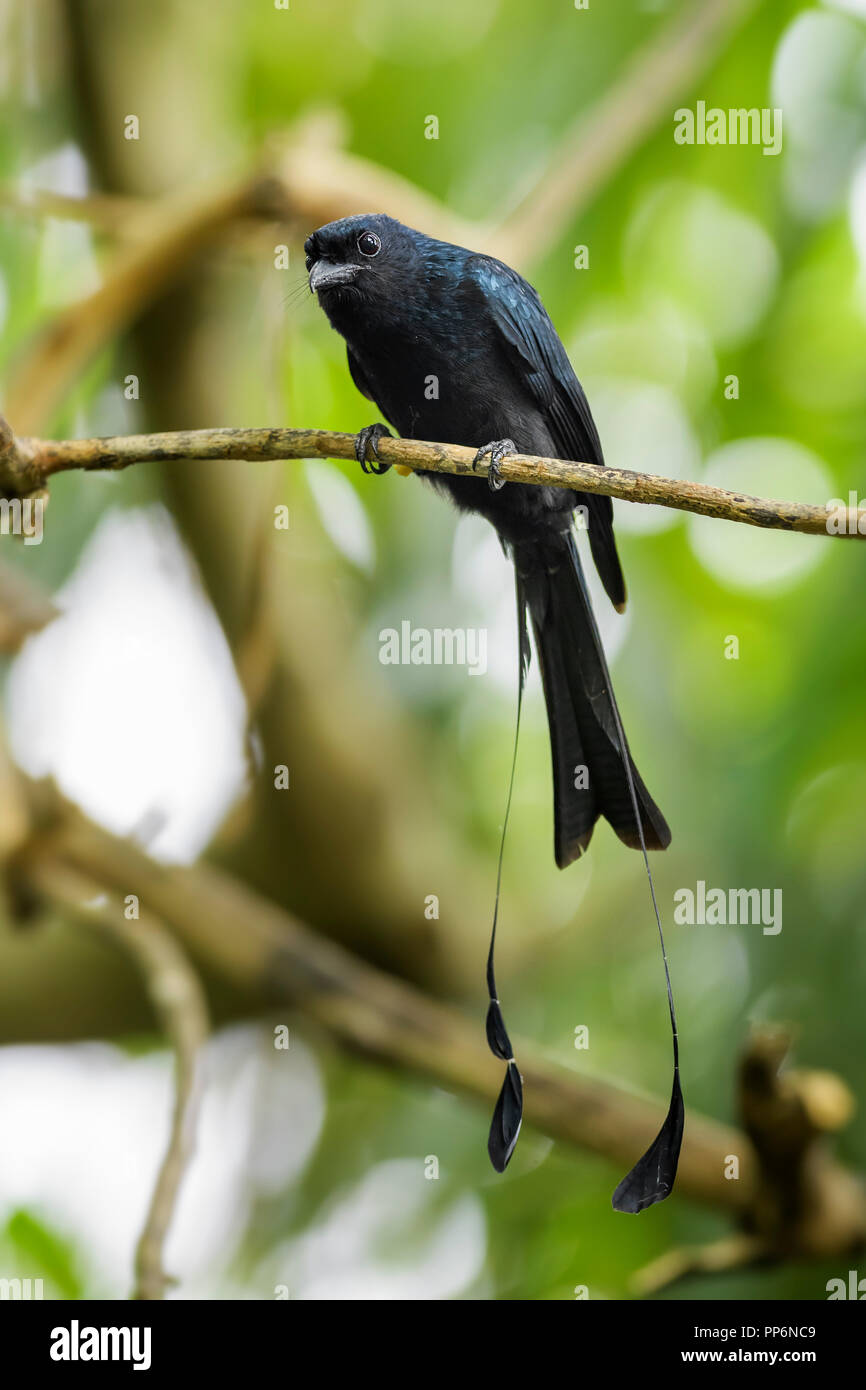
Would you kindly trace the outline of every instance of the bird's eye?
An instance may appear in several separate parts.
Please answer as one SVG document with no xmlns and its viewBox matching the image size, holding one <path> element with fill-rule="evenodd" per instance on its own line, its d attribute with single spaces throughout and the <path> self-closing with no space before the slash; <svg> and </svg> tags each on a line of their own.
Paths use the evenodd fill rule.
<svg viewBox="0 0 866 1390">
<path fill-rule="evenodd" d="M 381 247 L 381 243 L 380 239 L 376 234 L 369 231 L 365 231 L 360 234 L 357 241 L 358 250 L 365 256 L 370 257 L 377 255 Z"/>
</svg>

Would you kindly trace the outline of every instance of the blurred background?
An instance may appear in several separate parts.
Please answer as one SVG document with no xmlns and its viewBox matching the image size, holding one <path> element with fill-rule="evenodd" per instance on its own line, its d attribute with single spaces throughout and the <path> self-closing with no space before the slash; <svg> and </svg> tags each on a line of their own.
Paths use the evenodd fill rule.
<svg viewBox="0 0 866 1390">
<path fill-rule="evenodd" d="M 866 485 L 866 3 L 570 3 L 560 0 L 316 0 L 194 3 L 190 0 L 2 0 L 0 10 L 0 406 L 18 433 L 60 438 L 192 427 L 287 425 L 356 431 L 373 417 L 348 377 L 343 346 L 306 290 L 302 241 L 314 226 L 349 211 L 378 210 L 503 255 L 536 283 L 587 390 L 610 464 L 819 504 Z M 513 728 L 516 655 L 510 570 L 483 521 L 458 517 L 418 479 L 365 478 L 355 465 L 311 462 L 145 464 L 118 474 L 65 473 L 53 482 L 41 546 L 2 537 L 3 571 L 52 600 L 59 613 L 39 631 L 5 645 L 2 716 L 11 760 L 31 779 L 49 778 L 90 819 L 169 865 L 214 864 L 357 957 L 463 1010 L 483 1033 L 485 954 Z M 790 1025 L 799 1063 L 836 1072 L 864 1099 L 866 919 L 863 555 L 859 547 L 616 503 L 616 525 L 631 601 L 623 619 L 593 590 L 635 759 L 674 830 L 671 850 L 653 860 L 678 1006 L 687 1108 L 736 1124 L 736 1061 L 754 1023 Z M 679 1194 L 634 1222 L 611 1212 L 609 1195 L 626 1169 L 526 1128 L 506 1176 L 495 1176 L 485 1155 L 490 1106 L 349 1048 L 322 1021 L 201 960 L 211 1022 L 197 1140 L 164 1251 L 176 1298 L 291 1298 L 548 1299 L 629 1297 L 633 1273 L 670 1248 L 723 1237 L 728 1218 Z M 124 1297 L 172 1116 L 174 1063 L 131 954 L 54 905 L 23 914 L 7 894 L 0 937 L 0 1274 L 43 1277 L 46 1297 Z M 505 864 L 498 973 L 508 1026 L 552 1063 L 663 1097 L 669 1084 L 669 1039 L 657 939 L 642 862 L 600 824 L 588 858 L 561 875 L 554 869 L 547 721 L 532 668 Z M 674 892 L 697 884 L 783 890 L 783 930 L 673 924 Z M 816 1299 L 848 1263 L 832 1260 L 685 1280 L 664 1297 Z M 412 626 L 487 629 L 489 670 L 476 679 L 460 666 L 382 666 L 379 633 Z M 674 143 L 674 110 L 696 105 L 782 109 L 784 150 Z M 838 1139 L 838 1156 L 855 1171 L 866 1157 L 863 1109 Z M 271 209 L 275 168 L 284 180 L 284 208 Z M 289 507 L 289 529 L 274 528 L 274 507 Z"/>
</svg>

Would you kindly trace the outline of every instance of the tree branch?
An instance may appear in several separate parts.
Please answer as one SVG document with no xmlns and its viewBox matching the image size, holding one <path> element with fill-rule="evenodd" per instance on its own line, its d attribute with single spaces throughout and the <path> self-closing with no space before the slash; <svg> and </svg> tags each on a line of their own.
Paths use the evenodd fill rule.
<svg viewBox="0 0 866 1390">
<path fill-rule="evenodd" d="M 492 253 L 509 263 L 536 261 L 544 255 L 664 119 L 671 119 L 673 110 L 705 70 L 723 51 L 728 41 L 761 0 L 702 0 L 676 12 L 648 43 L 636 51 L 602 96 L 573 122 L 554 150 L 545 172 L 490 240 Z"/>
<path fill-rule="evenodd" d="M 135 221 L 149 208 L 148 200 L 107 194 L 92 194 L 84 196 L 72 196 L 48 190 L 18 187 L 13 184 L 2 184 L 0 188 L 0 208 L 34 219 L 52 218 L 87 223 L 105 232 L 122 236 L 133 234 Z"/>
<path fill-rule="evenodd" d="M 79 202 L 78 215 L 114 220 L 117 231 L 129 230 L 133 244 L 112 259 L 99 290 L 67 307 L 20 358 L 8 380 L 6 407 L 24 430 L 39 430 L 90 359 L 186 271 L 200 249 L 240 217 L 290 220 L 305 232 L 323 223 L 376 207 L 439 238 L 489 251 L 517 265 L 540 258 L 633 154 L 717 54 L 760 0 L 704 0 L 688 5 L 633 57 L 610 89 L 566 131 L 536 183 L 499 228 L 460 218 L 429 194 L 393 172 L 341 148 L 340 115 L 316 113 L 270 143 L 259 166 L 212 193 L 154 201 L 135 211 L 135 199 L 129 199 L 130 216 L 120 222 L 122 201 L 105 196 Z M 37 192 L 23 198 L 14 190 L 0 190 L 0 203 L 21 203 L 31 215 L 34 201 L 52 215 L 76 216 L 76 202 Z"/>
<path fill-rule="evenodd" d="M 28 636 L 42 629 L 58 616 L 59 610 L 39 587 L 12 566 L 2 563 L 0 567 L 0 654 L 15 654 Z"/>
<path fill-rule="evenodd" d="M 501 1084 L 501 1069 L 484 1040 L 483 1017 L 472 1020 L 314 933 L 279 907 L 212 865 L 169 866 L 155 862 L 129 840 L 118 839 L 89 821 L 48 784 L 23 781 L 36 828 L 28 846 L 16 858 L 16 875 L 38 887 L 47 875 L 75 872 L 112 894 L 137 894 L 143 907 L 172 929 L 182 947 L 199 965 L 230 980 L 258 1007 L 263 999 L 296 1005 L 351 1050 L 428 1078 L 440 1085 L 493 1102 Z M 544 1133 L 623 1165 L 632 1162 L 656 1133 L 667 1105 L 635 1094 L 615 1084 L 552 1065 L 539 1051 L 521 1040 L 519 1053 L 526 1086 L 526 1119 Z M 690 1197 L 736 1214 L 747 1209 L 759 1175 L 750 1140 L 739 1130 L 690 1113 L 679 1169 L 679 1190 Z M 741 1158 L 741 1180 L 729 1183 L 724 1176 L 725 1156 L 733 1152 Z"/>
<path fill-rule="evenodd" d="M 39 893 L 65 913 L 115 941 L 132 956 L 141 971 L 151 1003 L 175 1055 L 175 1099 L 168 1145 L 159 1170 L 135 1256 L 135 1300 L 161 1300 L 172 1279 L 164 1269 L 163 1252 L 184 1176 L 194 1151 L 195 1136 L 203 1090 L 203 1050 L 210 1029 L 205 993 L 196 971 L 173 935 L 160 920 L 148 913 L 128 921 L 118 897 L 106 898 L 100 883 L 46 857 L 29 864 L 28 877 Z"/>
<path fill-rule="evenodd" d="M 258 166 L 200 190 L 141 202 L 136 218 L 135 237 L 112 257 L 99 288 L 60 311 L 28 346 L 13 365 L 7 384 L 7 411 L 28 430 L 41 428 L 93 355 L 125 330 L 195 262 L 196 256 L 241 219 L 250 218 L 284 222 L 291 220 L 307 228 L 379 205 L 406 222 L 417 222 L 444 239 L 472 239 L 471 227 L 403 178 L 335 147 L 330 123 L 315 118 L 301 122 L 295 130 L 271 141 Z"/>
<path fill-rule="evenodd" d="M 137 463 L 153 461 L 166 462 L 193 459 L 255 461 L 315 457 L 354 459 L 354 435 L 321 430 L 267 428 L 196 430 L 79 440 L 52 441 L 33 438 L 14 441 L 0 455 L 0 490 L 15 492 L 20 469 L 21 490 L 27 490 L 60 472 L 72 470 L 120 470 Z M 851 509 L 755 497 L 703 484 L 579 462 L 516 454 L 507 456 L 499 466 L 502 479 L 512 482 L 572 488 L 636 503 L 656 505 L 760 527 L 810 534 L 866 539 L 866 506 Z M 421 470 L 477 477 L 488 473 L 486 461 L 475 465 L 473 448 L 386 437 L 378 444 L 381 460 L 409 471 Z"/>
<path fill-rule="evenodd" d="M 281 1000 L 298 1007 L 350 1049 L 490 1103 L 500 1089 L 501 1069 L 486 1047 L 482 1025 L 313 933 L 281 909 L 212 865 L 168 866 L 154 862 L 132 842 L 109 835 L 60 798 L 50 784 L 21 781 L 36 826 L 28 845 L 16 856 L 16 872 L 35 886 L 88 881 L 116 894 L 136 893 L 144 907 L 174 931 L 182 949 L 201 965 L 233 981 L 252 1001 Z M 678 1176 L 678 1193 L 727 1212 L 761 1239 L 770 1259 L 850 1252 L 866 1238 L 866 1198 L 857 1178 L 835 1160 L 824 1137 L 847 1121 L 851 1103 L 843 1083 L 831 1077 L 831 1105 L 826 1104 L 828 1077 L 817 1073 L 826 1099 L 815 1108 L 816 1073 L 785 1072 L 781 1067 L 785 1039 L 776 1033 L 769 1040 L 760 1034 L 747 1052 L 741 1071 L 741 1098 L 749 1134 L 689 1111 Z M 526 1087 L 526 1119 L 544 1133 L 622 1165 L 633 1161 L 656 1131 L 667 1107 L 611 1083 L 551 1064 L 539 1051 L 521 1040 L 518 1051 Z M 779 1169 L 780 1106 L 783 1114 L 783 1171 Z M 736 1159 L 736 1181 L 728 1170 Z"/>
<path fill-rule="evenodd" d="M 16 436 L 5 418 L 0 415 L 0 493 L 21 496 L 29 494 L 42 485 L 42 470 L 36 465 L 34 454 L 25 441 Z"/>
<path fill-rule="evenodd" d="M 105 343 L 117 335 L 172 283 L 193 258 L 233 219 L 274 208 L 275 189 L 264 173 L 255 177 L 225 182 L 194 194 L 152 203 L 142 215 L 139 240 L 118 253 L 103 283 L 89 295 L 60 311 L 36 337 L 13 371 L 8 385 L 8 399 L 13 417 L 34 428 L 52 412 L 86 364 Z"/>
</svg>

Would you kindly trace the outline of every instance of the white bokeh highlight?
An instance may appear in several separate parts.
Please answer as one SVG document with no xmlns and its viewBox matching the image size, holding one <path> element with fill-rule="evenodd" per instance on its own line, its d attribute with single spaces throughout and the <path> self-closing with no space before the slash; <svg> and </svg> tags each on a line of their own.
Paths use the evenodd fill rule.
<svg viewBox="0 0 866 1390">
<path fill-rule="evenodd" d="M 665 295 L 698 320 L 713 343 L 721 347 L 733 347 L 750 336 L 758 326 L 773 299 L 779 279 L 779 258 L 774 242 L 762 225 L 713 189 L 672 181 L 660 185 L 643 201 L 627 227 L 623 243 L 623 262 L 627 283 L 635 293 L 648 296 L 650 302 Z"/>
<path fill-rule="evenodd" d="M 247 771 L 244 749 L 246 708 L 225 638 L 166 510 L 158 506 L 145 509 L 107 511 L 89 540 L 73 574 L 55 598 L 62 615 L 27 642 L 9 674 L 7 714 L 11 751 L 21 767 L 33 777 L 52 776 L 66 796 L 115 834 L 129 835 L 147 825 L 154 831 L 145 843 L 155 856 L 188 863 L 200 853 L 246 785 Z"/>
<path fill-rule="evenodd" d="M 17 1208 L 31 1210 L 74 1244 L 95 1297 L 127 1299 L 131 1291 L 134 1253 L 167 1143 L 173 1099 L 172 1058 L 166 1051 L 133 1058 L 108 1043 L 0 1048 L 0 1105 L 4 1118 L 0 1149 L 0 1227 Z M 244 1026 L 223 1031 L 208 1043 L 204 1064 L 206 1082 L 193 1155 L 180 1191 L 165 1250 L 165 1267 L 179 1282 L 171 1297 L 218 1297 L 257 1198 L 289 1186 L 301 1174 L 319 1140 L 326 1102 L 317 1062 L 293 1035 L 289 1051 L 275 1051 L 269 1030 Z M 248 1296 L 271 1297 L 272 1291 L 247 1291 Z"/>
<path fill-rule="evenodd" d="M 758 590 L 774 593 L 784 592 L 799 583 L 825 559 L 825 546 L 796 533 L 725 523 L 709 517 L 691 516 L 688 521 L 688 536 L 694 554 L 707 571 L 726 588 L 753 593 Z M 835 496 L 833 481 L 822 459 L 795 441 L 770 437 L 751 437 L 725 444 L 707 459 L 702 483 L 764 498 L 825 504 Z"/>
<path fill-rule="evenodd" d="M 463 1194 L 431 1220 L 430 1208 L 436 1195 L 437 1182 L 425 1179 L 423 1158 L 392 1158 L 376 1165 L 347 1192 L 337 1196 L 326 1213 L 296 1241 L 288 1242 L 267 1261 L 267 1276 L 288 1287 L 291 1299 L 347 1301 L 435 1301 L 456 1297 L 482 1274 L 486 1250 L 486 1226 L 483 1206 L 475 1194 Z M 406 1231 L 413 1231 L 415 1238 L 407 1245 Z"/>
<path fill-rule="evenodd" d="M 700 465 L 700 446 L 684 409 L 675 393 L 661 386 L 638 382 L 607 380 L 596 384 L 593 390 L 593 412 L 604 446 L 605 459 L 609 465 L 638 472 L 654 473 L 674 479 L 694 478 Z M 615 506 L 616 531 L 646 534 L 664 531 L 681 521 L 681 514 L 673 509 L 617 502 Z"/>
<path fill-rule="evenodd" d="M 345 474 L 331 463 L 324 460 L 307 460 L 304 466 L 304 473 L 323 527 L 338 551 L 360 569 L 366 572 L 372 571 L 375 561 L 375 544 L 372 529 L 364 506 L 357 492 Z"/>
</svg>

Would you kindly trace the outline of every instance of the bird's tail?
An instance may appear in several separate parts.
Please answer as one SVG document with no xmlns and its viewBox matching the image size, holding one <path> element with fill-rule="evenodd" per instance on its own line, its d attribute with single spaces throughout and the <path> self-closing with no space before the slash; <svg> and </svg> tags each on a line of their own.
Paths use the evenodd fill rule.
<svg viewBox="0 0 866 1390">
<path fill-rule="evenodd" d="M 621 731 L 611 682 L 574 537 L 569 531 L 520 541 L 512 545 L 520 595 L 527 606 L 535 637 L 549 720 L 553 771 L 556 863 L 562 869 L 586 851 L 596 820 L 603 815 L 624 843 L 640 851 L 642 844 L 625 765 L 628 758 L 647 849 L 665 849 L 671 841 L 670 829 L 634 766 Z"/>
</svg>

